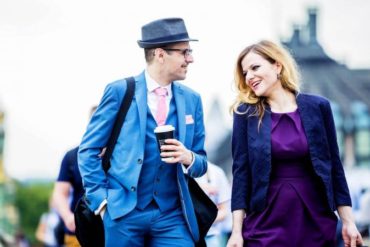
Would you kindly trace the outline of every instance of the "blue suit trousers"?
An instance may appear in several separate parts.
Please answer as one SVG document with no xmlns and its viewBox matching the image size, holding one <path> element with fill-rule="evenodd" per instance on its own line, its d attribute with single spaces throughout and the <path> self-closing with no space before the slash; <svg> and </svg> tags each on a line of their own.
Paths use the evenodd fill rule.
<svg viewBox="0 0 370 247">
<path fill-rule="evenodd" d="M 107 210 L 104 215 L 105 237 L 105 246 L 114 247 L 179 247 L 194 247 L 194 243 L 184 218 L 181 207 L 165 212 L 161 212 L 154 201 L 142 210 L 136 208 L 128 214 L 115 220 L 112 220 Z"/>
</svg>

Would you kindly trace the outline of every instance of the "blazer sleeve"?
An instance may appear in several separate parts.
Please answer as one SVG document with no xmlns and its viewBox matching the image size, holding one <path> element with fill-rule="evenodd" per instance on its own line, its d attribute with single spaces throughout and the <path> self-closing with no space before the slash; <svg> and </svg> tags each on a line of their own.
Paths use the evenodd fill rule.
<svg viewBox="0 0 370 247">
<path fill-rule="evenodd" d="M 336 129 L 331 108 L 330 103 L 326 100 L 322 108 L 323 117 L 329 145 L 332 165 L 332 175 L 334 198 L 336 206 L 351 206 L 351 200 L 349 191 L 347 183 L 344 172 L 343 166 L 340 158 L 338 145 L 336 135 Z"/>
<path fill-rule="evenodd" d="M 206 152 L 204 148 L 205 136 L 205 131 L 203 115 L 203 111 L 202 102 L 200 96 L 197 96 L 197 101 L 195 109 L 195 123 L 194 121 L 195 126 L 194 135 L 192 145 L 190 149 L 194 155 L 194 162 L 187 172 L 189 176 L 194 177 L 199 177 L 203 175 L 207 170 L 207 163 Z"/>
<path fill-rule="evenodd" d="M 110 136 L 120 105 L 121 100 L 117 92 L 119 89 L 117 84 L 109 84 L 106 88 L 103 96 L 96 111 L 90 121 L 88 125 L 79 147 L 78 158 L 79 169 L 80 171 L 86 195 L 88 206 L 94 212 L 107 197 L 107 182 L 106 175 L 102 167 L 102 159 L 100 156 L 101 151 L 106 145 Z"/>
<path fill-rule="evenodd" d="M 243 209 L 248 211 L 248 202 L 249 198 L 248 191 L 248 165 L 249 161 L 248 148 L 248 127 L 247 114 L 242 114 L 234 113 L 233 120 L 232 147 L 232 153 L 233 163 L 232 168 L 233 178 L 232 189 L 231 210 L 234 211 L 239 209 Z M 239 107 L 240 112 L 245 112 L 247 108 Z"/>
</svg>

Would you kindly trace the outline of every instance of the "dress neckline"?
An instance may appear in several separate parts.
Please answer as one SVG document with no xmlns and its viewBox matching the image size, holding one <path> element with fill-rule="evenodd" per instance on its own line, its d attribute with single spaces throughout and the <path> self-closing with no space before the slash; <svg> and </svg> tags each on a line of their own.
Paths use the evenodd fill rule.
<svg viewBox="0 0 370 247">
<path fill-rule="evenodd" d="M 297 109 L 291 112 L 280 112 L 282 113 L 278 112 L 275 112 L 271 111 L 271 113 L 276 115 L 280 115 L 289 114 L 287 115 L 292 114 L 294 114 L 298 112 L 298 107 Z"/>
</svg>

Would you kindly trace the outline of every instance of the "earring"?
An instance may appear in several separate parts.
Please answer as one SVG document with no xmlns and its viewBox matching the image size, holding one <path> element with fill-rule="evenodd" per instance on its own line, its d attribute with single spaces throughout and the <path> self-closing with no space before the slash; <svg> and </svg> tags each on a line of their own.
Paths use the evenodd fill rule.
<svg viewBox="0 0 370 247">
<path fill-rule="evenodd" d="M 277 79 L 280 80 L 281 78 L 281 74 L 277 74 Z"/>
</svg>

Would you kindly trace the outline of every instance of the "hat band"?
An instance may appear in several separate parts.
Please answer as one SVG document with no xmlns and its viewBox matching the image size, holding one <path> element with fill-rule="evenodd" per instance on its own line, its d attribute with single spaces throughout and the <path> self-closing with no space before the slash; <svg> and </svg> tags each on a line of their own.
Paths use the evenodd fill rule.
<svg viewBox="0 0 370 247">
<path fill-rule="evenodd" d="M 170 42 L 179 40 L 184 39 L 189 39 L 188 34 L 186 33 L 181 33 L 179 34 L 166 36 L 154 39 L 144 40 L 141 41 L 143 42 Z"/>
</svg>

